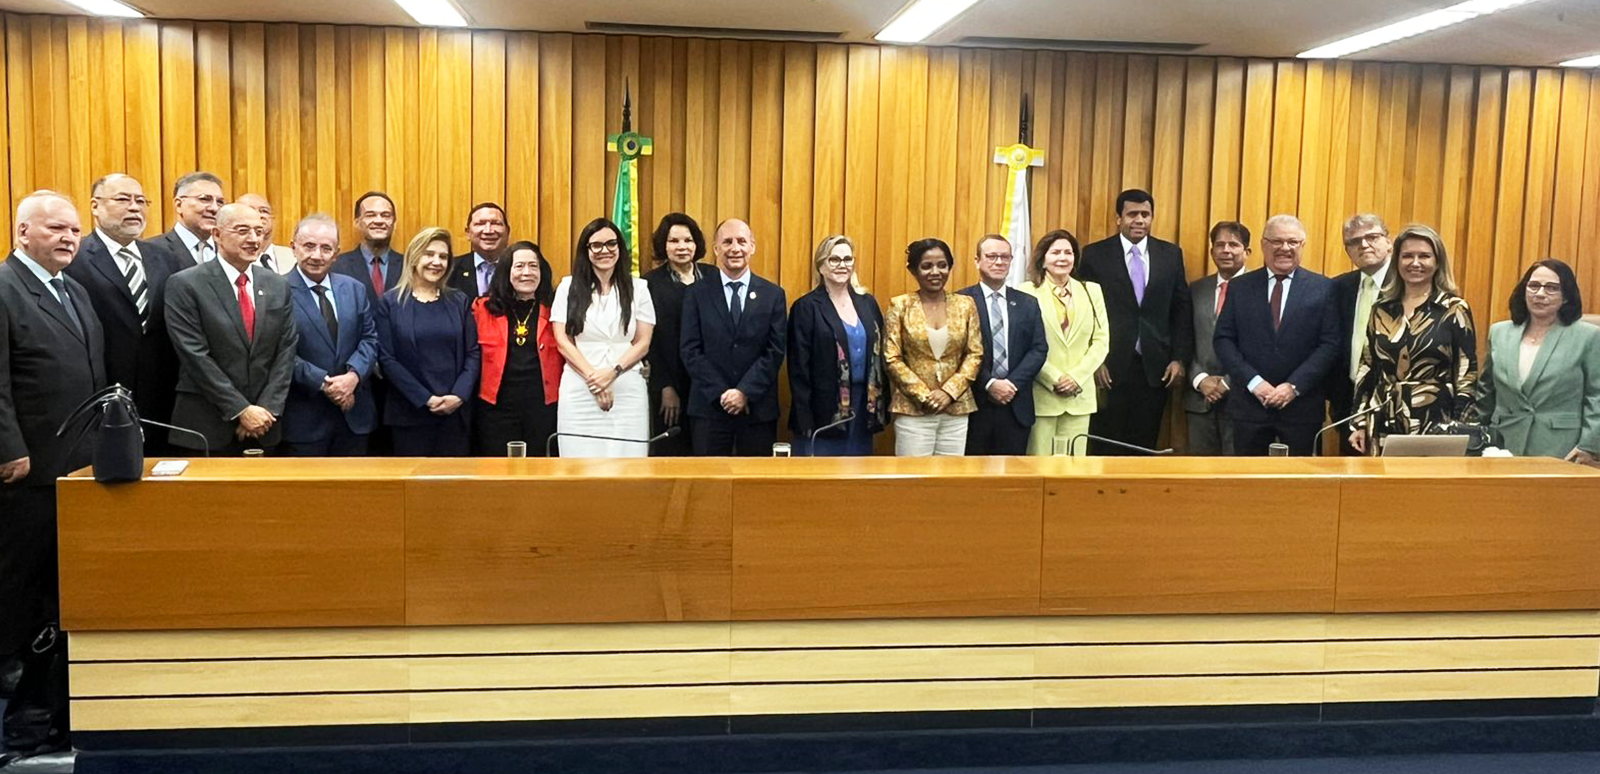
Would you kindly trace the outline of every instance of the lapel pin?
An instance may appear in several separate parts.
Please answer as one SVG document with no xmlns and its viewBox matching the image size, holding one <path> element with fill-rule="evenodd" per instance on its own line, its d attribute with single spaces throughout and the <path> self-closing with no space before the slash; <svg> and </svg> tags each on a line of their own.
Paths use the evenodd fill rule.
<svg viewBox="0 0 1600 774">
<path fill-rule="evenodd" d="M 748 294 L 748 299 L 753 300 L 757 298 L 757 294 L 753 291 Z"/>
</svg>

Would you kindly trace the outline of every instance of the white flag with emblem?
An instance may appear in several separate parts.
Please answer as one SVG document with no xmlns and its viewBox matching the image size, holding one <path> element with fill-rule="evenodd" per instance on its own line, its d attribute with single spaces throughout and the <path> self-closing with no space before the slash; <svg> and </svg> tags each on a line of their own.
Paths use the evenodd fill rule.
<svg viewBox="0 0 1600 774">
<path fill-rule="evenodd" d="M 994 163 L 1006 164 L 1008 171 L 1006 190 L 1006 206 L 998 233 L 1006 237 L 1011 244 L 1014 257 L 1007 283 L 1014 287 L 1020 287 L 1028 278 L 1028 257 L 1032 251 L 1031 233 L 1030 200 L 1028 189 L 1028 168 L 1042 166 L 1044 162 L 1043 152 L 1033 149 L 1022 143 L 995 149 Z"/>
</svg>

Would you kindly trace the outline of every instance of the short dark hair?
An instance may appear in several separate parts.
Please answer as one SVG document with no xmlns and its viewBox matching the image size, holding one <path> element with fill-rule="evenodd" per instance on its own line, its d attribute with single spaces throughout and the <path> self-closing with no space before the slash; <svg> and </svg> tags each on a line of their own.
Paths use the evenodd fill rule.
<svg viewBox="0 0 1600 774">
<path fill-rule="evenodd" d="M 1534 270 L 1542 267 L 1550 270 L 1558 276 L 1562 294 L 1562 304 L 1557 313 L 1559 322 L 1564 325 L 1570 325 L 1583 316 L 1581 292 L 1573 270 L 1564 261 L 1548 258 L 1536 262 L 1529 267 L 1513 290 L 1509 302 L 1512 323 L 1520 325 L 1525 324 L 1529 316 L 1525 293 L 1525 288 L 1529 281 Z"/>
<path fill-rule="evenodd" d="M 907 269 L 914 274 L 921 261 L 923 254 L 930 250 L 937 249 L 943 252 L 951 268 L 954 269 L 954 259 L 950 246 L 942 240 L 932 237 L 915 240 L 906 247 L 906 261 Z"/>
<path fill-rule="evenodd" d="M 474 205 L 469 211 L 467 220 L 467 224 L 470 225 L 473 215 L 482 209 L 491 208 L 496 210 L 501 214 L 502 218 L 508 220 L 507 214 L 504 208 L 497 203 L 490 201 L 485 201 Z"/>
<path fill-rule="evenodd" d="M 666 245 L 672 226 L 683 226 L 688 230 L 696 248 L 693 260 L 698 261 L 704 257 L 707 249 L 706 240 L 700 227 L 692 217 L 680 212 L 671 212 L 664 216 L 653 233 L 651 241 L 654 261 L 661 262 L 666 260 Z"/>
<path fill-rule="evenodd" d="M 524 250 L 532 251 L 536 256 L 540 271 L 540 281 L 533 297 L 537 305 L 550 307 L 553 297 L 552 276 L 553 270 L 537 244 L 526 240 L 513 244 L 496 262 L 484 304 L 490 313 L 497 316 L 506 316 L 512 313 L 516 298 L 509 275 L 515 253 Z"/>
<path fill-rule="evenodd" d="M 362 205 L 367 198 L 377 197 L 382 199 L 390 204 L 391 208 L 397 210 L 395 203 L 385 192 L 377 190 L 371 190 L 364 193 L 355 199 L 353 217 L 360 217 Z"/>
<path fill-rule="evenodd" d="M 216 184 L 219 188 L 223 187 L 223 181 L 215 174 L 205 171 L 193 171 L 182 176 L 174 183 L 173 196 L 177 197 L 183 189 L 195 183 L 204 181 Z"/>
<path fill-rule="evenodd" d="M 1151 205 L 1152 211 L 1154 208 L 1154 201 L 1152 195 L 1141 189 L 1128 189 L 1121 192 L 1116 199 L 1116 214 L 1121 217 L 1126 203 L 1146 203 Z"/>
<path fill-rule="evenodd" d="M 1055 229 L 1045 234 L 1036 244 L 1032 251 L 1028 266 L 1028 277 L 1037 286 L 1043 286 L 1046 272 L 1043 265 L 1046 255 L 1050 248 L 1055 242 L 1063 239 L 1067 240 L 1072 249 L 1074 257 L 1074 268 L 1072 274 L 1076 277 L 1081 256 L 1079 241 L 1070 231 L 1063 229 Z"/>
<path fill-rule="evenodd" d="M 1224 220 L 1218 222 L 1212 226 L 1208 234 L 1208 243 L 1213 244 L 1217 241 L 1219 234 L 1224 231 L 1232 231 L 1239 239 L 1245 248 L 1249 248 L 1251 244 L 1251 232 L 1245 225 L 1237 221 Z"/>
</svg>

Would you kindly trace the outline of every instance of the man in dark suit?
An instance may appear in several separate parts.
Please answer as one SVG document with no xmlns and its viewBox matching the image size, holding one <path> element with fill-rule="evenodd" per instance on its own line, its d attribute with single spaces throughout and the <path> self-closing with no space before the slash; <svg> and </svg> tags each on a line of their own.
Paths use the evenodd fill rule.
<svg viewBox="0 0 1600 774">
<path fill-rule="evenodd" d="M 166 312 L 168 328 L 181 365 L 172 423 L 201 433 L 206 443 L 187 433 L 172 432 L 171 443 L 190 449 L 209 448 L 212 454 L 238 454 L 249 448 L 272 449 L 282 437 L 278 419 L 282 416 L 295 363 L 297 336 L 287 284 L 280 275 L 257 263 L 265 232 L 259 211 L 234 203 L 221 208 L 217 216 L 219 259 L 174 274 L 168 281 Z"/>
<path fill-rule="evenodd" d="M 331 271 L 357 279 L 370 292 L 369 301 L 376 303 L 377 296 L 396 285 L 403 269 L 403 255 L 391 247 L 396 220 L 396 208 L 389 196 L 382 191 L 369 191 L 357 199 L 354 210 L 355 226 L 361 240 L 357 248 L 338 256 Z"/>
<path fill-rule="evenodd" d="M 1323 276 L 1299 266 L 1307 234 L 1299 220 L 1289 215 L 1277 215 L 1267 221 L 1262 240 L 1266 266 L 1233 279 L 1216 326 L 1215 348 L 1232 384 L 1227 409 L 1234 424 L 1235 453 L 1242 455 L 1265 455 L 1273 442 L 1282 442 L 1293 455 L 1308 455 L 1324 414 L 1323 383 L 1337 359 L 1339 324 L 1333 283 Z"/>
<path fill-rule="evenodd" d="M 733 218 L 720 224 L 713 235 L 713 249 L 720 271 L 694 284 L 685 293 L 682 330 L 683 363 L 692 383 L 686 412 L 691 416 L 692 448 L 698 456 L 762 456 L 770 454 L 776 435 L 779 412 L 777 382 L 786 349 L 787 305 L 783 289 L 749 270 L 757 246 L 748 224 Z"/>
<path fill-rule="evenodd" d="M 1013 248 L 1004 237 L 990 233 L 979 240 L 974 257 L 981 281 L 958 292 L 973 298 L 978 308 L 983 333 L 984 353 L 974 391 L 978 410 L 969 416 L 965 453 L 969 455 L 1026 455 L 1029 434 L 1035 419 L 1032 385 L 1049 353 L 1040 309 L 1034 296 L 1005 286 L 1013 263 Z"/>
<path fill-rule="evenodd" d="M 1345 418 L 1355 410 L 1353 406 L 1355 373 L 1367 341 L 1367 328 L 1372 308 L 1390 270 L 1392 245 L 1384 220 L 1374 214 L 1358 214 L 1347 220 L 1342 227 L 1343 245 L 1355 268 L 1334 278 L 1340 323 L 1340 345 L 1335 365 L 1330 370 L 1325 384 L 1332 422 Z M 1346 455 L 1358 454 L 1349 444 L 1350 427 L 1347 423 L 1339 428 L 1341 452 Z"/>
<path fill-rule="evenodd" d="M 226 203 L 220 178 L 210 172 L 196 171 L 181 176 L 174 186 L 174 205 L 178 221 L 172 230 L 150 240 L 166 251 L 179 269 L 210 261 L 217 256 L 217 242 L 215 236 L 218 212 Z"/>
<path fill-rule="evenodd" d="M 377 333 L 369 292 L 359 280 L 331 272 L 339 241 L 337 224 L 328 215 L 314 214 L 302 219 L 290 243 L 298 268 L 286 276 L 293 304 L 298 341 L 293 376 L 284 412 L 283 437 L 287 452 L 294 456 L 366 456 L 368 436 L 378 423 L 369 378 L 377 359 Z"/>
<path fill-rule="evenodd" d="M 130 388 L 141 417 L 163 422 L 170 422 L 178 365 L 164 321 L 164 292 L 167 279 L 176 269 L 172 257 L 162 247 L 137 239 L 145 227 L 149 203 L 138 180 L 124 174 L 111 174 L 96 180 L 91 189 L 91 213 L 95 222 L 94 232 L 81 238 L 78 255 L 64 271 L 85 287 L 87 299 L 104 325 L 108 381 Z M 165 431 L 145 433 L 145 450 L 148 457 L 166 455 Z"/>
<path fill-rule="evenodd" d="M 1105 300 L 1110 332 L 1110 346 L 1106 361 L 1096 374 L 1097 385 L 1104 391 L 1101 406 L 1091 419 L 1090 433 L 1143 447 L 1154 447 L 1159 440 L 1160 427 L 1170 388 L 1181 383 L 1193 351 L 1191 303 L 1182 250 L 1176 245 L 1148 236 L 1154 213 L 1153 198 L 1145 191 L 1132 189 L 1121 192 L 1116 201 L 1119 234 L 1085 247 L 1078 272 L 1080 280 L 1100 283 Z M 1091 448 L 1095 454 L 1123 453 L 1113 446 L 1095 443 Z"/>
<path fill-rule="evenodd" d="M 473 298 L 480 297 L 487 294 L 495 263 L 504 252 L 508 244 L 509 232 L 505 211 L 500 205 L 492 202 L 484 202 L 474 206 L 468 215 L 467 232 L 472 251 L 455 258 L 448 284 Z"/>
<path fill-rule="evenodd" d="M 0 431 L 0 671 L 13 657 L 23 660 L 22 685 L 33 687 L 14 699 L 32 710 L 48 711 L 65 689 L 34 671 L 42 662 L 23 657 L 27 647 L 58 618 L 55 479 L 89 463 L 93 438 L 80 441 L 73 435 L 58 440 L 56 430 L 82 402 L 106 385 L 102 328 L 84 287 L 63 272 L 78 251 L 80 220 L 73 202 L 56 193 L 41 191 L 24 198 L 16 211 L 16 251 L 0 265 Z M 48 737 L 27 741 L 56 746 L 65 745 L 65 716 L 52 717 Z"/>
<path fill-rule="evenodd" d="M 1187 416 L 1188 452 L 1193 455 L 1231 455 L 1233 451 L 1233 427 L 1226 410 L 1226 397 L 1232 385 L 1214 347 L 1214 333 L 1217 318 L 1225 302 L 1230 282 L 1242 272 L 1250 252 L 1250 231 L 1238 221 L 1218 221 L 1209 232 L 1210 254 L 1217 271 L 1191 284 L 1195 338 L 1195 351 L 1190 370 L 1190 386 L 1184 392 L 1182 400 Z"/>
</svg>

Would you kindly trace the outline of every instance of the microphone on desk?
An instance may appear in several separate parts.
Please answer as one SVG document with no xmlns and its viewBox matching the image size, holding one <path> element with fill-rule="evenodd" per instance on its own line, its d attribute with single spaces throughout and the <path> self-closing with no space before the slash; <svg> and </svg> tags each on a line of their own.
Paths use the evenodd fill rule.
<svg viewBox="0 0 1600 774">
<path fill-rule="evenodd" d="M 1070 439 L 1068 446 L 1069 455 L 1074 454 L 1077 447 L 1077 442 L 1081 439 L 1087 439 L 1154 456 L 1169 455 L 1175 453 L 1173 448 L 1157 449 L 1137 445 L 1089 433 L 1081 433 Z"/>
<path fill-rule="evenodd" d="M 1381 403 L 1374 405 L 1331 423 L 1321 428 L 1314 436 L 1311 450 L 1312 456 L 1320 456 L 1320 440 L 1323 434 L 1329 430 L 1337 428 L 1366 415 L 1374 413 L 1384 407 Z"/>
<path fill-rule="evenodd" d="M 810 433 L 808 437 L 809 444 L 808 455 L 815 456 L 814 444 L 817 438 L 823 432 L 843 426 L 854 420 L 856 416 L 855 411 L 847 412 L 845 416 L 833 422 L 817 428 Z"/>
<path fill-rule="evenodd" d="M 552 456 L 554 442 L 561 437 L 601 440 L 616 442 L 642 444 L 648 446 L 665 439 L 676 436 L 682 432 L 682 427 L 676 425 L 649 439 L 640 439 L 568 432 L 556 432 L 548 436 L 546 444 L 546 457 Z"/>
</svg>

